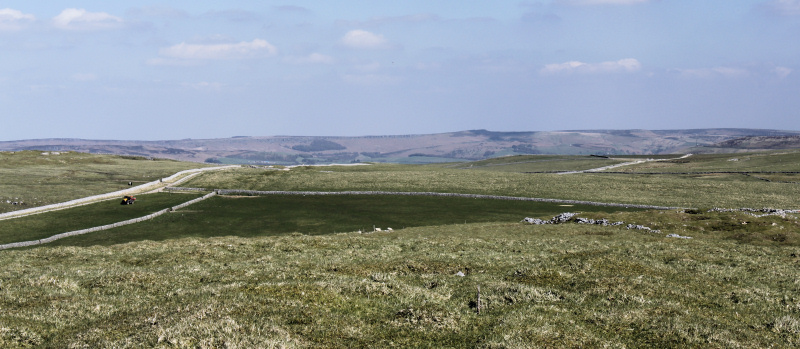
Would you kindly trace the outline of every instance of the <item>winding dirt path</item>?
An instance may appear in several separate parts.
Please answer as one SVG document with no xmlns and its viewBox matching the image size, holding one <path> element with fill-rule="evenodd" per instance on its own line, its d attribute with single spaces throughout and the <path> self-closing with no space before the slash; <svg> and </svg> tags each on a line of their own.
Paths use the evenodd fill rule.
<svg viewBox="0 0 800 349">
<path fill-rule="evenodd" d="M 126 195 L 134 195 L 157 192 L 163 190 L 165 187 L 182 183 L 198 175 L 203 172 L 227 169 L 241 167 L 238 165 L 232 165 L 228 166 L 211 167 L 186 170 L 178 172 L 171 176 L 134 187 L 123 190 L 97 195 L 49 205 L 35 207 L 27 209 L 9 212 L 0 214 L 0 220 L 16 218 L 47 212 L 69 208 L 107 200 L 118 199 Z"/>
<path fill-rule="evenodd" d="M 575 171 L 558 172 L 557 174 L 571 174 L 593 172 L 599 172 L 615 168 L 649 162 L 668 161 L 688 158 L 694 154 L 689 153 L 684 155 L 680 157 L 667 159 L 646 159 L 633 161 L 611 165 L 592 169 Z"/>
</svg>

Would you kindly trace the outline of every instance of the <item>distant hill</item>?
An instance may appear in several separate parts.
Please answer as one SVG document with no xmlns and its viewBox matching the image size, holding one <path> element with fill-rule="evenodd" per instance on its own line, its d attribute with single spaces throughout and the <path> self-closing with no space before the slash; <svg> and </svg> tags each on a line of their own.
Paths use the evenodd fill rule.
<svg viewBox="0 0 800 349">
<path fill-rule="evenodd" d="M 73 151 L 141 156 L 199 162 L 254 164 L 299 164 L 369 162 L 423 163 L 434 162 L 476 160 L 507 155 L 528 154 L 598 155 L 631 155 L 694 152 L 735 152 L 744 149 L 777 149 L 774 147 L 800 148 L 800 131 L 763 130 L 759 129 L 724 129 L 661 130 L 581 130 L 504 132 L 476 130 L 434 134 L 343 137 L 277 136 L 251 137 L 240 136 L 216 139 L 193 139 L 158 141 L 60 139 L 39 139 L 0 142 L 0 150 L 8 151 L 27 150 L 56 151 Z"/>
<path fill-rule="evenodd" d="M 800 148 L 800 135 L 789 135 L 785 136 L 754 136 L 742 137 L 728 140 L 706 147 L 706 150 L 717 152 L 735 152 L 786 149 L 795 149 Z"/>
</svg>

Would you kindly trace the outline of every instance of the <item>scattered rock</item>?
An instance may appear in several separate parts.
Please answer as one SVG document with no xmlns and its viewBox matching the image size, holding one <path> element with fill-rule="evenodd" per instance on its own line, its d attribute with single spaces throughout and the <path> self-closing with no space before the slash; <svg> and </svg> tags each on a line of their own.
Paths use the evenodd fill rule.
<svg viewBox="0 0 800 349">
<path fill-rule="evenodd" d="M 641 225 L 628 224 L 626 227 L 628 229 L 644 230 L 647 231 L 654 233 L 660 233 L 660 230 L 655 230 L 649 227 L 648 227 Z"/>
<path fill-rule="evenodd" d="M 676 234 L 672 233 L 674 234 L 669 234 L 665 237 L 673 238 L 686 239 L 692 239 L 692 237 L 687 236 L 683 236 Z"/>
<path fill-rule="evenodd" d="M 522 220 L 525 222 L 531 224 L 537 225 L 550 224 L 550 222 L 535 218 L 533 218 L 527 217 Z"/>
<path fill-rule="evenodd" d="M 800 210 L 790 210 L 780 209 L 766 208 L 758 209 L 748 208 L 730 209 L 716 208 L 716 207 L 709 210 L 708 212 L 742 212 L 753 216 L 758 218 L 759 217 L 771 216 L 775 215 L 784 218 L 786 217 L 786 214 L 795 213 L 800 213 Z"/>
<path fill-rule="evenodd" d="M 606 219 L 600 219 L 598 220 L 586 218 L 576 218 L 575 221 L 576 223 L 583 224 L 601 225 L 604 226 L 615 226 L 622 225 L 625 223 L 620 221 L 616 222 L 611 222 Z"/>
<path fill-rule="evenodd" d="M 565 212 L 558 215 L 547 221 L 542 220 L 537 218 L 533 218 L 527 217 L 522 220 L 527 223 L 536 225 L 549 224 L 558 224 L 567 222 L 578 213 Z"/>
<path fill-rule="evenodd" d="M 559 214 L 551 219 L 554 223 L 555 224 L 567 222 L 573 217 L 577 215 L 577 213 L 567 212 Z"/>
<path fill-rule="evenodd" d="M 460 271 L 456 273 L 455 276 L 463 277 L 466 275 L 461 271 Z"/>
</svg>

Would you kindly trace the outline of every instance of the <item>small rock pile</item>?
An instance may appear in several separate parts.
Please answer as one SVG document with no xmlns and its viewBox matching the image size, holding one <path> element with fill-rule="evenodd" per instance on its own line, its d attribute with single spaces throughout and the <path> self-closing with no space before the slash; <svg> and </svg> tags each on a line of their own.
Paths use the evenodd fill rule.
<svg viewBox="0 0 800 349">
<path fill-rule="evenodd" d="M 756 209 L 750 208 L 728 209 L 714 207 L 707 212 L 743 212 L 747 214 L 751 215 L 755 217 L 760 217 L 771 216 L 776 215 L 785 218 L 786 214 L 795 213 L 800 213 L 800 210 L 789 210 L 768 208 Z"/>
<path fill-rule="evenodd" d="M 522 220 L 527 223 L 536 225 L 553 224 L 559 224 L 567 222 L 574 217 L 577 213 L 566 212 L 558 215 L 546 221 L 536 218 L 531 218 L 527 217 Z"/>
<path fill-rule="evenodd" d="M 576 223 L 583 224 L 601 225 L 604 226 L 615 226 L 622 225 L 625 223 L 620 221 L 616 222 L 610 222 L 609 220 L 605 219 L 598 219 L 598 220 L 586 218 L 576 218 L 575 221 Z"/>
<path fill-rule="evenodd" d="M 559 224 L 569 222 L 578 213 L 566 212 L 558 215 L 548 220 L 527 217 L 523 219 L 523 222 L 534 225 Z M 621 221 L 615 222 L 611 222 L 606 219 L 598 219 L 598 220 L 587 218 L 579 218 L 575 218 L 573 222 L 580 224 L 584 224 L 608 226 L 616 226 L 623 225 L 626 223 Z M 629 229 L 644 230 L 653 233 L 660 233 L 660 230 L 654 229 L 641 225 L 627 224 L 626 228 Z M 689 237 L 681 237 L 684 238 L 691 238 Z"/>
<path fill-rule="evenodd" d="M 665 237 L 675 238 L 684 239 L 692 239 L 692 237 L 686 236 L 682 236 L 678 234 L 676 234 L 672 233 L 674 234 L 669 234 Z"/>
<path fill-rule="evenodd" d="M 643 230 L 648 231 L 654 233 L 660 233 L 661 231 L 656 229 L 652 229 L 652 228 L 641 225 L 640 225 L 629 224 L 625 227 L 630 230 L 630 229 Z"/>
</svg>

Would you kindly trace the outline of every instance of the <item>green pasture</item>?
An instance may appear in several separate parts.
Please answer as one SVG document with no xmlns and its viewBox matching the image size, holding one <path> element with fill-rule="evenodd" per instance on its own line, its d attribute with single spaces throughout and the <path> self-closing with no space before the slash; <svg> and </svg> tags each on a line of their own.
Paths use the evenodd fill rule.
<svg viewBox="0 0 800 349">
<path fill-rule="evenodd" d="M 616 227 L 569 225 L 535 226 L 511 222 L 452 224 L 369 234 L 345 233 L 311 236 L 191 238 L 89 247 L 53 246 L 0 252 L 0 347 L 229 348 L 444 348 L 620 347 L 787 348 L 800 347 L 800 284 L 797 279 L 800 251 L 796 246 L 763 246 L 722 239 L 712 234 L 699 234 L 688 240 Z M 677 214 L 676 220 L 694 220 L 699 215 Z"/>
<path fill-rule="evenodd" d="M 19 152 L 0 152 L 0 213 L 37 206 L 41 206 L 129 188 L 128 182 L 138 185 L 164 178 L 183 170 L 203 167 L 208 165 L 161 159 L 148 160 L 142 157 L 91 154 L 71 152 L 56 152 L 23 151 Z M 13 206 L 10 202 L 20 202 L 26 204 Z"/>
<path fill-rule="evenodd" d="M 497 171 L 508 172 L 546 172 L 569 171 L 576 171 L 592 169 L 626 162 L 631 160 L 612 159 L 594 156 L 573 156 L 551 155 L 531 155 L 527 156 L 519 156 L 496 158 L 460 164 L 457 168 L 461 169 Z"/>
<path fill-rule="evenodd" d="M 98 202 L 82 206 L 10 219 L 0 221 L 0 244 L 36 240 L 62 233 L 110 224 L 141 217 L 171 207 L 175 206 L 198 197 L 198 194 L 178 194 L 158 193 L 156 194 L 138 195 L 135 203 L 131 205 L 120 205 L 121 198 L 112 200 Z"/>
<path fill-rule="evenodd" d="M 718 207 L 736 208 L 741 207 L 767 207 L 791 209 L 800 209 L 800 186 L 792 183 L 768 182 L 755 177 L 738 174 L 725 174 L 669 175 L 581 173 L 577 174 L 521 173 L 498 171 L 477 171 L 452 168 L 441 165 L 401 165 L 376 164 L 364 166 L 305 167 L 294 168 L 289 171 L 268 171 L 260 169 L 238 169 L 206 173 L 188 182 L 184 186 L 220 189 L 278 190 L 297 191 L 402 191 L 406 192 L 427 191 L 546 198 L 614 203 L 703 208 Z"/>
<path fill-rule="evenodd" d="M 518 222 L 527 217 L 552 216 L 567 211 L 600 212 L 630 211 L 622 208 L 581 205 L 563 205 L 551 203 L 461 198 L 413 196 L 336 195 L 332 196 L 270 195 L 255 197 L 251 196 L 213 197 L 180 210 L 141 223 L 59 240 L 52 244 L 74 246 L 105 245 L 147 240 L 157 241 L 190 237 L 202 238 L 218 236 L 232 236 L 249 237 L 283 235 L 294 233 L 315 235 L 357 231 L 370 232 L 375 228 L 388 228 L 399 229 L 422 226 L 460 225 L 479 222 Z"/>
</svg>

